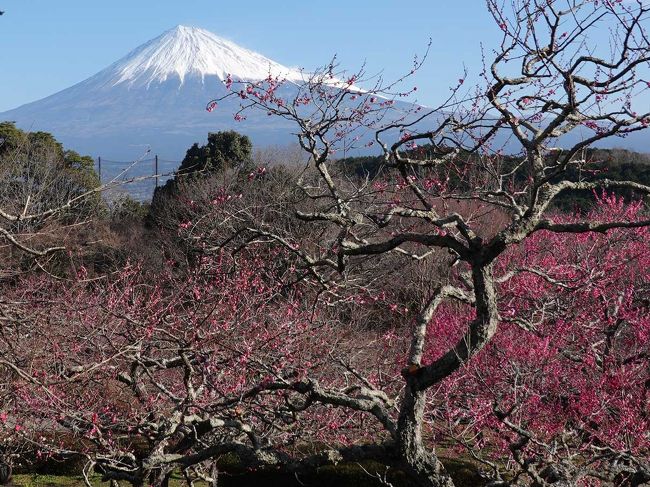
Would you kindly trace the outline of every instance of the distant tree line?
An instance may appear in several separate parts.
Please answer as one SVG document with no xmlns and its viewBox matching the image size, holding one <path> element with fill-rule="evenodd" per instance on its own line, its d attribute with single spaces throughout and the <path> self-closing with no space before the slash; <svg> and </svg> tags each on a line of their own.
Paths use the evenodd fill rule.
<svg viewBox="0 0 650 487">
<path fill-rule="evenodd" d="M 606 179 L 621 181 L 630 180 L 646 185 L 650 184 L 650 154 L 641 153 L 619 148 L 611 149 L 587 148 L 580 163 L 569 165 L 566 170 L 566 174 L 576 181 L 593 182 Z M 340 167 L 344 174 L 352 177 L 374 179 L 381 173 L 384 162 L 383 156 L 358 156 L 339 159 Z M 596 203 L 593 190 L 567 189 L 560 194 L 554 203 L 555 208 L 562 211 L 588 210 Z M 461 194 L 470 190 L 467 178 L 445 167 L 444 171 L 437 171 L 429 169 L 421 171 L 421 175 L 435 173 L 438 177 L 448 180 L 449 185 Z M 521 162 L 520 158 L 504 154 L 501 158 L 504 172 L 508 172 Z M 628 201 L 641 195 L 628 188 L 614 188 L 611 193 L 624 197 Z M 430 156 L 429 146 L 424 146 L 408 152 L 409 157 L 425 159 Z M 464 154 L 471 169 L 471 162 L 478 159 L 477 155 Z M 513 178 L 513 184 L 523 183 L 516 172 Z"/>
</svg>

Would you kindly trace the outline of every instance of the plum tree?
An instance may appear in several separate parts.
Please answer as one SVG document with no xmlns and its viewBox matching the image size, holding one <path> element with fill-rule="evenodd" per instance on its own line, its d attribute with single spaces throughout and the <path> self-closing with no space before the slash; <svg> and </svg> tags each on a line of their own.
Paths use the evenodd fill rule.
<svg viewBox="0 0 650 487">
<path fill-rule="evenodd" d="M 476 88 L 468 90 L 464 73 L 448 98 L 434 110 L 417 107 L 405 113 L 396 100 L 416 89 L 398 92 L 397 85 L 377 83 L 373 89 L 359 89 L 354 85 L 363 81 L 364 71 L 349 75 L 332 64 L 308 78 L 294 99 L 281 98 L 282 79 L 270 77 L 261 83 L 230 83 L 231 96 L 241 98 L 241 111 L 258 110 L 295 122 L 300 145 L 309 155 L 318 177 L 303 184 L 304 191 L 318 206 L 318 210 L 296 211 L 297 218 L 332 228 L 314 254 L 296 247 L 289 236 L 254 222 L 246 228 L 253 240 L 265 236 L 297 253 L 301 265 L 319 275 L 319 282 L 351 282 L 356 260 L 394 252 L 416 260 L 439 256 L 438 248 L 450 252 L 457 267 L 450 282 L 437 285 L 420 311 L 411 333 L 411 346 L 404 363 L 404 387 L 393 437 L 404 469 L 423 485 L 453 485 L 432 448 L 425 448 L 422 431 L 428 392 L 467 364 L 495 337 L 502 321 L 499 305 L 502 299 L 495 268 L 508 250 L 543 231 L 564 234 L 577 234 L 648 226 L 650 221 L 642 212 L 631 219 L 629 214 L 559 222 L 548 209 L 562 191 L 625 188 L 648 195 L 650 187 L 631 181 L 568 179 L 567 167 L 589 167 L 582 155 L 585 149 L 604 139 L 646 129 L 650 120 L 650 113 L 634 106 L 648 87 L 646 79 L 650 50 L 644 25 L 648 7 L 644 2 L 515 0 L 505 3 L 487 0 L 487 6 L 502 34 L 502 43 L 486 61 Z M 351 184 L 331 176 L 335 153 L 377 144 L 383 152 L 383 164 L 374 183 Z M 462 332 L 429 360 L 424 358 L 430 323 L 443 302 L 453 300 L 473 306 Z M 509 217 L 486 233 L 477 229 L 478 214 L 490 211 Z M 450 208 L 450 201 L 473 201 L 475 211 L 463 214 Z M 609 45 L 594 46 L 592 33 L 610 31 Z M 520 158 L 514 167 L 503 168 L 502 155 L 506 150 Z M 461 193 L 448 185 L 450 174 L 466 182 Z M 540 485 L 547 481 L 530 469 L 526 472 Z M 427 151 L 417 156 L 419 142 L 428 142 Z M 504 420 L 509 413 L 497 409 Z M 386 142 L 398 132 L 397 141 Z M 363 137 L 374 133 L 374 141 Z M 530 461 L 520 461 L 528 469 Z"/>
</svg>

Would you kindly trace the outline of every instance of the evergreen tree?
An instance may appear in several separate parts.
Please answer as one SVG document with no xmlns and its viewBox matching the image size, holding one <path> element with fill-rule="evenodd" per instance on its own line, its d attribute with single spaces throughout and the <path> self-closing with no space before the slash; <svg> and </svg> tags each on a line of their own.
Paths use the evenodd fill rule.
<svg viewBox="0 0 650 487">
<path fill-rule="evenodd" d="M 72 150 L 65 150 L 63 146 L 52 134 L 45 132 L 26 132 L 16 127 L 13 122 L 1 122 L 0 127 L 0 178 L 1 202 L 11 207 L 28 205 L 38 207 L 64 203 L 95 189 L 101 184 L 94 168 L 94 160 L 88 156 L 83 156 Z M 81 212 L 86 216 L 99 210 L 102 204 L 101 196 L 99 192 L 79 201 L 73 208 L 75 214 Z"/>
<path fill-rule="evenodd" d="M 180 175 L 195 174 L 200 172 L 209 173 L 214 173 L 222 171 L 228 168 L 241 168 L 250 165 L 251 159 L 252 145 L 249 138 L 231 130 L 209 133 L 207 144 L 200 146 L 196 143 L 191 146 L 181 164 L 178 171 Z"/>
</svg>

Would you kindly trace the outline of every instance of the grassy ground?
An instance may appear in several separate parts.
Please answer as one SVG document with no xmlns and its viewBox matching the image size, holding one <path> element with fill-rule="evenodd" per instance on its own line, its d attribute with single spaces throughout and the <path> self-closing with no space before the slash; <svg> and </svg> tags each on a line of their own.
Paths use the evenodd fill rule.
<svg viewBox="0 0 650 487">
<path fill-rule="evenodd" d="M 24 474 L 14 476 L 12 485 L 16 487 L 85 487 L 83 480 L 80 476 L 68 476 L 35 474 L 31 475 Z M 99 475 L 92 479 L 93 486 L 102 487 L 107 487 L 109 483 L 101 483 Z M 180 487 L 186 484 L 175 478 L 171 484 L 174 487 Z"/>
<path fill-rule="evenodd" d="M 225 487 L 377 487 L 382 485 L 379 481 L 368 474 L 378 472 L 383 476 L 386 472 L 386 468 L 378 464 L 368 463 L 363 468 L 356 464 L 347 464 L 320 468 L 317 474 L 295 476 L 284 473 L 264 472 L 235 475 L 222 474 L 219 479 L 219 485 Z M 82 478 L 75 476 L 42 475 L 37 474 L 14 475 L 13 486 L 17 487 L 85 487 Z M 461 459 L 447 459 L 443 461 L 456 483 L 457 487 L 480 487 L 483 483 L 474 465 Z M 389 471 L 387 477 L 388 481 L 396 487 L 408 487 L 409 483 L 401 472 Z M 181 487 L 187 485 L 179 478 L 174 478 L 171 483 L 171 487 Z M 107 487 L 108 483 L 102 483 L 97 475 L 93 480 L 93 486 L 102 487 Z M 197 486 L 203 485 L 197 482 Z"/>
<path fill-rule="evenodd" d="M 13 479 L 13 483 L 8 485 L 24 487 L 84 487 L 84 484 L 81 477 L 46 475 L 33 474 L 33 475 L 24 475 L 15 475 Z M 98 486 L 102 485 L 98 478 L 96 485 Z"/>
</svg>

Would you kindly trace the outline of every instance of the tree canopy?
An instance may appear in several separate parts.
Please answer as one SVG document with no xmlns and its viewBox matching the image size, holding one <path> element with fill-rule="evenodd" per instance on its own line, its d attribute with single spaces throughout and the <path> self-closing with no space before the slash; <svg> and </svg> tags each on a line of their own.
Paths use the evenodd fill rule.
<svg viewBox="0 0 650 487">
<path fill-rule="evenodd" d="M 241 168 L 251 163 L 252 145 L 249 138 L 234 131 L 230 130 L 213 133 L 209 133 L 207 143 L 201 146 L 197 143 L 193 144 L 188 150 L 178 170 L 179 175 L 197 174 L 201 173 L 206 174 L 219 172 L 231 168 Z"/>
</svg>

